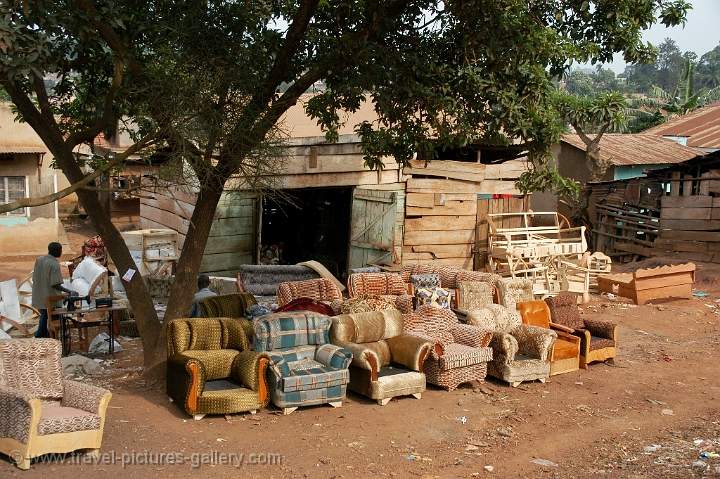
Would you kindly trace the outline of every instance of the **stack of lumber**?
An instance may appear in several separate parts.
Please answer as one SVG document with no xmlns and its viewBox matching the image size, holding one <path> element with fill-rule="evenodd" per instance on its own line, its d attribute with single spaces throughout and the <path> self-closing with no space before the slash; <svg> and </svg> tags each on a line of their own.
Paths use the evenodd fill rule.
<svg viewBox="0 0 720 479">
<path fill-rule="evenodd" d="M 660 236 L 655 242 L 656 254 L 662 254 L 681 257 L 693 260 L 704 261 L 720 262 L 720 198 L 702 195 L 691 196 L 666 196 L 661 199 L 661 231 Z"/>
</svg>

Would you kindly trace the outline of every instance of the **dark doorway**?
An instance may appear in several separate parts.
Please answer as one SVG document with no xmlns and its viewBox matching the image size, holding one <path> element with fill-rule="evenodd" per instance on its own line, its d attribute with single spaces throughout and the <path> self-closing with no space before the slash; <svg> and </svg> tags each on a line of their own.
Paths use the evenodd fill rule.
<svg viewBox="0 0 720 479">
<path fill-rule="evenodd" d="M 283 191 L 277 195 L 263 197 L 262 207 L 262 222 L 260 255 L 259 262 L 267 264 L 295 264 L 302 261 L 315 260 L 321 263 L 338 278 L 344 278 L 347 273 L 352 188 L 315 188 Z"/>
</svg>

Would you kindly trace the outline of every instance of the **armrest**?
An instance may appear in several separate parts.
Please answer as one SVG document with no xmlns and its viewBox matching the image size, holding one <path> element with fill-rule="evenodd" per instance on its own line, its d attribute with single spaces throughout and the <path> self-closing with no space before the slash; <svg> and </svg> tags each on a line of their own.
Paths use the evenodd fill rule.
<svg viewBox="0 0 720 479">
<path fill-rule="evenodd" d="M 326 366 L 336 369 L 347 369 L 353 359 L 353 353 L 348 349 L 332 344 L 322 344 L 316 351 L 315 359 Z"/>
<path fill-rule="evenodd" d="M 5 431 L 4 436 L 12 438 L 24 444 L 28 442 L 31 430 L 36 427 L 39 422 L 41 413 L 41 404 L 40 399 L 34 398 L 29 394 L 20 390 L 6 386 L 0 385 L 0 402 L 3 406 L 4 410 L 12 413 L 4 414 L 0 415 L 0 431 Z"/>
<path fill-rule="evenodd" d="M 346 350 L 350 353 L 352 358 L 351 363 L 352 366 L 371 371 L 373 377 L 376 377 L 379 370 L 380 360 L 376 352 L 362 344 L 346 342 L 337 342 L 335 345 L 340 347 Z"/>
<path fill-rule="evenodd" d="M 278 379 L 285 377 L 287 377 L 291 375 L 289 366 L 286 361 L 284 356 L 280 354 L 268 352 L 265 352 L 261 355 L 269 360 L 269 369 L 275 374 Z"/>
<path fill-rule="evenodd" d="M 258 390 L 260 381 L 265 381 L 264 374 L 260 377 L 262 363 L 266 368 L 269 361 L 267 357 L 255 351 L 246 350 L 240 352 L 235 357 L 231 369 L 232 378 L 241 385 L 249 388 L 254 391 Z"/>
<path fill-rule="evenodd" d="M 549 358 L 554 343 L 557 337 L 557 333 L 551 330 L 534 326 L 522 325 L 513 330 L 512 335 L 518 340 L 518 351 L 519 353 L 545 361 Z"/>
<path fill-rule="evenodd" d="M 561 331 L 572 334 L 575 330 L 572 328 L 556 323 L 550 322 L 549 324 L 551 329 L 558 330 L 556 331 Z"/>
<path fill-rule="evenodd" d="M 66 407 L 73 407 L 88 412 L 100 415 L 105 412 L 100 409 L 105 409 L 112 395 L 108 390 L 91 385 L 72 380 L 63 380 L 63 385 L 64 389 L 61 404 Z"/>
<path fill-rule="evenodd" d="M 513 361 L 518 351 L 519 346 L 517 339 L 508 333 L 498 332 L 492 332 L 492 338 L 489 345 L 493 351 L 493 357 L 498 361 L 504 364 L 508 364 Z"/>
<path fill-rule="evenodd" d="M 476 347 L 488 347 L 493 335 L 492 331 L 482 329 L 481 327 L 465 324 L 455 324 L 450 330 L 456 342 L 467 346 Z"/>
<path fill-rule="evenodd" d="M 557 337 L 573 343 L 580 344 L 581 341 L 580 337 L 577 336 L 573 334 L 558 330 L 559 331 L 555 331 L 557 335 Z"/>
<path fill-rule="evenodd" d="M 36 318 L 40 316 L 40 314 L 39 310 L 30 305 L 22 303 L 20 303 L 20 308 L 29 310 L 33 312 L 34 316 L 35 317 L 31 319 L 38 319 Z"/>
<path fill-rule="evenodd" d="M 434 348 L 434 341 L 430 340 L 426 338 L 409 334 L 402 334 L 385 340 L 389 347 L 392 357 L 392 361 L 396 363 L 416 371 L 421 371 L 425 360 L 427 356 Z"/>
<path fill-rule="evenodd" d="M 616 337 L 617 325 L 609 321 L 600 320 L 596 320 L 584 319 L 585 328 L 590 332 L 591 335 L 603 338 L 614 340 Z"/>
<path fill-rule="evenodd" d="M 198 399 L 204 389 L 206 374 L 204 365 L 196 359 L 182 354 L 178 354 L 169 358 L 167 362 L 167 393 L 173 400 L 182 405 L 188 414 L 195 414 L 198 407 Z"/>
</svg>

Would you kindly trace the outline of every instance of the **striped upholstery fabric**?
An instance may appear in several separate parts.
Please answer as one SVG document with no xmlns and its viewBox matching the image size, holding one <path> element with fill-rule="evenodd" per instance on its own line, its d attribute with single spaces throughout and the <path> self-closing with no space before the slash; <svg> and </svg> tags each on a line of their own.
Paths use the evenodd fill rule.
<svg viewBox="0 0 720 479">
<path fill-rule="evenodd" d="M 348 292 L 351 298 L 379 298 L 391 303 L 399 310 L 404 313 L 411 313 L 413 300 L 411 295 L 407 294 L 407 286 L 400 275 L 395 273 L 359 273 L 357 274 L 351 274 L 348 280 Z"/>
<path fill-rule="evenodd" d="M 451 310 L 438 308 L 428 305 L 422 305 L 416 312 L 405 317 L 405 333 L 430 338 L 440 343 L 442 347 L 442 353 L 438 355 L 435 351 L 425 362 L 425 371 L 428 382 L 450 390 L 454 389 L 462 383 L 478 380 L 484 380 L 487 373 L 487 362 L 492 359 L 492 351 L 488 346 L 491 336 L 490 332 L 476 327 L 460 324 L 455 314 Z"/>
<path fill-rule="evenodd" d="M 265 352 L 271 361 L 270 387 L 273 403 L 279 407 L 294 407 L 340 401 L 344 398 L 349 378 L 348 368 L 352 359 L 352 353 L 344 348 L 329 344 L 329 336 L 331 321 L 329 317 L 315 312 L 304 311 L 276 313 L 264 316 L 255 320 L 256 350 Z"/>
<path fill-rule="evenodd" d="M 330 302 L 342 300 L 342 295 L 336 284 L 331 280 L 327 278 L 319 278 L 301 281 L 283 282 L 279 284 L 277 291 L 278 305 L 281 307 L 299 298 L 309 298 L 318 301 L 326 301 Z"/>
</svg>

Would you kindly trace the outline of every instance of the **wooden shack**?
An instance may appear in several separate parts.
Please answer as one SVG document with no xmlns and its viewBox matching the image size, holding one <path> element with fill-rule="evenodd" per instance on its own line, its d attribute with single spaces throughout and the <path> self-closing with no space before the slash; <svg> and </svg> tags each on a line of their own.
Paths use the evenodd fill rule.
<svg viewBox="0 0 720 479">
<path fill-rule="evenodd" d="M 341 135 L 339 143 L 327 144 L 324 137 L 290 138 L 284 149 L 282 167 L 272 179 L 274 191 L 263 194 L 252 191 L 240 180 L 229 182 L 219 204 L 201 267 L 201 272 L 232 276 L 242 264 L 282 262 L 290 264 L 310 259 L 318 260 L 338 277 L 344 277 L 349 269 L 377 263 L 392 265 L 423 262 L 458 265 L 466 268 L 483 267 L 487 242 L 487 229 L 483 222 L 487 213 L 521 211 L 527 209 L 527 198 L 516 189 L 515 182 L 526 167 L 526 160 L 521 158 L 500 163 L 484 164 L 480 153 L 457 160 L 413 161 L 404 169 L 388 158 L 382 171 L 371 171 L 365 167 L 359 139 L 354 135 Z M 195 201 L 193 192 L 156 189 L 152 196 L 140 199 L 141 228 L 169 228 L 178 232 L 181 245 L 187 232 Z"/>
</svg>

